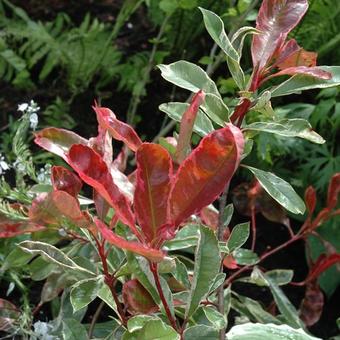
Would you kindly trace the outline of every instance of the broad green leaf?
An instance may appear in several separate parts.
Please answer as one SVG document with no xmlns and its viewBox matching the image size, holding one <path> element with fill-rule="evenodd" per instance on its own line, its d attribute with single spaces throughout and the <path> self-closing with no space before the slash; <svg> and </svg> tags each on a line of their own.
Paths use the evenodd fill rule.
<svg viewBox="0 0 340 340">
<path fill-rule="evenodd" d="M 254 168 L 249 166 L 244 166 L 248 169 L 253 173 L 262 186 L 267 192 L 271 196 L 280 204 L 289 211 L 295 214 L 303 214 L 305 211 L 305 205 L 303 201 L 297 194 L 289 183 L 278 177 L 275 174 Z"/>
<path fill-rule="evenodd" d="M 251 223 L 247 222 L 246 223 L 242 223 L 237 225 L 233 228 L 230 236 L 227 242 L 227 245 L 229 249 L 229 253 L 241 247 L 247 240 L 249 236 L 250 232 L 250 224 Z"/>
<path fill-rule="evenodd" d="M 24 241 L 19 244 L 19 246 L 21 249 L 28 253 L 36 255 L 38 254 L 42 256 L 46 261 L 54 263 L 64 268 L 73 270 L 83 272 L 91 276 L 95 274 L 90 271 L 86 269 L 79 266 L 65 254 L 57 248 L 49 244 L 43 242 L 35 241 Z"/>
<path fill-rule="evenodd" d="M 203 297 L 208 293 L 211 285 L 214 281 L 215 277 L 219 271 L 220 265 L 220 259 L 218 243 L 214 231 L 202 226 L 200 228 L 199 240 L 195 254 L 195 261 L 194 274 L 190 294 L 189 302 L 186 309 L 186 318 L 188 318 L 194 313 Z"/>
<path fill-rule="evenodd" d="M 206 9 L 200 8 L 203 15 L 205 26 L 208 32 L 214 41 L 223 51 L 226 54 L 228 63 L 229 69 L 236 83 L 240 89 L 244 89 L 245 85 L 245 80 L 243 72 L 240 66 L 239 61 L 240 57 L 238 53 L 232 45 L 226 33 L 224 28 L 224 24 L 220 17 L 214 13 Z"/>
<path fill-rule="evenodd" d="M 280 285 L 284 285 L 288 284 L 292 280 L 294 273 L 292 270 L 278 269 L 274 269 L 276 270 L 271 270 L 266 272 L 266 276 L 270 278 L 276 284 L 280 286 Z M 268 283 L 260 277 L 258 275 L 258 271 L 253 271 L 250 277 L 244 277 L 236 281 L 251 283 L 255 284 L 259 286 L 268 286 Z"/>
<path fill-rule="evenodd" d="M 215 278 L 214 281 L 209 290 L 209 294 L 213 292 L 224 283 L 226 275 L 225 273 L 218 273 Z"/>
<path fill-rule="evenodd" d="M 284 119 L 279 121 L 273 122 L 257 122 L 244 126 L 245 131 L 249 130 L 256 131 L 271 133 L 287 137 L 297 137 L 305 139 L 318 144 L 323 144 L 325 141 L 320 135 L 313 131 L 312 127 L 309 122 L 303 119 Z"/>
<path fill-rule="evenodd" d="M 224 316 L 224 315 L 217 311 L 215 307 L 207 306 L 203 306 L 202 308 L 207 318 L 215 328 L 219 330 L 225 327 L 226 327 L 227 323 L 226 319 Z"/>
<path fill-rule="evenodd" d="M 122 340 L 130 340 L 153 339 L 158 340 L 156 339 L 169 340 L 179 340 L 180 338 L 179 334 L 170 326 L 166 324 L 160 319 L 153 318 L 153 319 L 148 320 L 144 323 L 143 327 L 139 328 L 139 326 L 133 328 L 137 329 L 132 332 L 127 331 L 123 336 Z"/>
<path fill-rule="evenodd" d="M 247 297 L 232 292 L 233 296 L 231 299 L 231 308 L 235 310 L 242 315 L 246 316 L 249 320 L 258 322 L 263 323 L 269 323 L 280 324 L 281 322 L 272 315 L 266 311 L 264 309 L 261 304 L 257 301 Z"/>
<path fill-rule="evenodd" d="M 215 123 L 220 126 L 224 126 L 228 121 L 229 123 L 229 109 L 224 102 L 220 97 L 214 94 L 210 93 L 206 94 L 205 99 L 201 106 L 201 107 L 208 117 Z"/>
<path fill-rule="evenodd" d="M 167 103 L 159 105 L 159 110 L 166 113 L 170 118 L 178 122 L 180 122 L 185 111 L 186 111 L 190 104 L 186 103 L 172 102 Z M 197 114 L 193 129 L 193 131 L 203 137 L 213 131 L 215 130 L 210 120 L 206 116 L 204 112 L 200 109 Z"/>
<path fill-rule="evenodd" d="M 214 94 L 219 97 L 220 97 L 217 87 L 213 80 L 209 77 L 203 69 L 196 65 L 186 61 L 182 60 L 168 65 L 157 65 L 161 72 L 162 77 L 168 81 L 180 87 L 188 90 L 195 93 L 202 89 L 206 94 L 210 93 Z"/>
<path fill-rule="evenodd" d="M 184 332 L 184 340 L 213 340 L 218 339 L 218 336 L 219 332 L 215 328 L 204 325 L 197 325 L 187 328 Z"/>
<path fill-rule="evenodd" d="M 229 204 L 224 208 L 222 216 L 223 225 L 225 228 L 229 226 L 231 220 L 234 212 L 234 208 L 232 203 L 230 204 Z"/>
<path fill-rule="evenodd" d="M 293 340 L 320 340 L 322 339 L 311 336 L 306 333 L 301 329 L 294 329 L 287 325 L 263 324 L 246 323 L 241 325 L 234 326 L 226 335 L 228 340 L 282 340 L 286 339 Z"/>
<path fill-rule="evenodd" d="M 138 315 L 129 319 L 127 323 L 127 328 L 130 333 L 131 333 L 144 327 L 145 324 L 151 320 L 159 320 L 157 317 L 149 315 Z"/>
<path fill-rule="evenodd" d="M 197 225 L 188 225 L 178 231 L 174 239 L 167 241 L 162 248 L 168 251 L 174 250 L 183 249 L 190 247 L 196 246 L 199 236 L 199 226 Z"/>
<path fill-rule="evenodd" d="M 86 306 L 90 303 L 97 297 L 99 289 L 103 285 L 103 281 L 98 278 L 85 279 L 80 281 L 73 285 L 70 294 L 70 300 L 72 305 L 75 312 Z"/>
<path fill-rule="evenodd" d="M 63 340 L 84 340 L 88 339 L 88 335 L 85 326 L 81 324 L 81 323 L 74 319 L 68 318 L 62 320 L 62 336 Z"/>
<path fill-rule="evenodd" d="M 277 306 L 281 313 L 284 317 L 287 324 L 295 328 L 299 328 L 303 327 L 303 322 L 299 319 L 297 310 L 295 308 L 278 285 L 268 276 L 256 268 L 254 268 L 254 271 L 257 270 L 257 275 L 267 282 L 272 293 Z"/>
<path fill-rule="evenodd" d="M 294 93 L 299 93 L 300 91 L 313 89 L 318 88 L 326 88 L 340 85 L 340 66 L 318 66 L 323 70 L 331 73 L 333 76 L 330 80 L 326 80 L 314 77 L 302 75 L 295 75 L 291 77 L 287 80 L 279 85 L 275 87 L 271 90 L 271 97 L 275 97 L 293 94 Z"/>
<path fill-rule="evenodd" d="M 233 256 L 237 263 L 237 264 L 242 265 L 253 265 L 259 262 L 259 258 L 257 254 L 250 250 L 249 249 L 239 248 L 234 251 Z"/>
<path fill-rule="evenodd" d="M 109 306 L 117 313 L 117 307 L 111 292 L 109 287 L 105 284 L 104 283 L 98 291 L 97 296 L 102 300 Z"/>
<path fill-rule="evenodd" d="M 187 288 L 191 287 L 190 286 L 190 283 L 187 269 L 185 265 L 177 258 L 175 258 L 175 261 L 176 265 L 171 272 L 175 279 L 185 286 Z"/>
<path fill-rule="evenodd" d="M 0 269 L 0 273 L 5 271 L 9 268 L 20 267 L 26 264 L 31 260 L 34 255 L 31 254 L 24 251 L 20 248 L 19 247 L 15 247 L 6 257 Z"/>
</svg>

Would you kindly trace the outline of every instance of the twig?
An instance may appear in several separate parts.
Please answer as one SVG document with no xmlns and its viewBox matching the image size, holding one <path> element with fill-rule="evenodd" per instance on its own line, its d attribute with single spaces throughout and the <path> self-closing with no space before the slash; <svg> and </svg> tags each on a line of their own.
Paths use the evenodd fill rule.
<svg viewBox="0 0 340 340">
<path fill-rule="evenodd" d="M 103 299 L 96 310 L 95 314 L 94 314 L 92 319 L 91 322 L 88 333 L 89 340 L 92 337 L 95 325 L 102 310 L 105 305 L 105 301 L 104 303 Z"/>
</svg>

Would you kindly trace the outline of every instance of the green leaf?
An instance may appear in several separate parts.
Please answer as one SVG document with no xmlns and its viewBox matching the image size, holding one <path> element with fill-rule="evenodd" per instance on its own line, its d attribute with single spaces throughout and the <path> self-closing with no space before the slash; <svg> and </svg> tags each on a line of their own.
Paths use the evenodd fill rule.
<svg viewBox="0 0 340 340">
<path fill-rule="evenodd" d="M 228 227 L 232 218 L 234 212 L 234 208 L 232 203 L 230 204 L 229 204 L 224 208 L 222 216 L 223 225 L 224 227 Z"/>
<path fill-rule="evenodd" d="M 57 248 L 49 244 L 43 242 L 35 241 L 22 241 L 18 246 L 24 251 L 31 254 L 35 255 L 40 254 L 46 261 L 51 262 L 60 266 L 67 269 L 70 269 L 88 274 L 92 276 L 95 274 L 90 271 L 79 266 L 65 254 Z"/>
<path fill-rule="evenodd" d="M 214 281 L 209 290 L 209 295 L 213 292 L 220 286 L 224 283 L 226 275 L 225 273 L 218 273 L 215 278 Z"/>
<path fill-rule="evenodd" d="M 194 274 L 191 287 L 189 302 L 186 309 L 186 318 L 188 318 L 194 313 L 203 297 L 208 293 L 211 285 L 214 281 L 215 277 L 219 271 L 220 265 L 220 258 L 218 242 L 214 233 L 211 229 L 201 226 L 199 230 L 199 239 L 195 254 L 195 261 Z"/>
<path fill-rule="evenodd" d="M 132 325 L 129 326 L 136 330 L 132 332 L 126 331 L 121 340 L 133 340 L 150 339 L 159 340 L 179 340 L 180 338 L 179 334 L 170 326 L 166 324 L 160 319 L 156 318 L 152 318 L 148 320 L 144 317 L 145 320 L 140 319 Z M 141 327 L 139 326 L 144 325 Z"/>
<path fill-rule="evenodd" d="M 227 340 L 282 340 L 286 339 L 293 340 L 320 340 L 322 339 L 311 336 L 306 333 L 301 329 L 293 329 L 287 325 L 283 325 L 250 323 L 235 326 L 226 334 Z"/>
<path fill-rule="evenodd" d="M 303 119 L 285 119 L 275 122 L 257 122 L 244 126 L 245 131 L 249 130 L 258 131 L 276 134 L 281 136 L 290 137 L 297 137 L 305 139 L 310 141 L 314 143 L 321 144 L 325 143 L 325 141 L 320 135 L 313 131 L 312 127 L 309 122 Z"/>
<path fill-rule="evenodd" d="M 225 126 L 226 123 L 229 122 L 229 109 L 225 104 L 223 100 L 218 96 L 214 94 L 210 93 L 206 94 L 204 102 L 201 105 L 201 107 L 208 117 L 215 123 L 220 126 Z"/>
<path fill-rule="evenodd" d="M 117 307 L 111 292 L 109 287 L 105 284 L 104 283 L 98 291 L 97 296 L 102 300 L 109 306 L 117 313 Z"/>
<path fill-rule="evenodd" d="M 235 310 L 242 315 L 247 317 L 251 321 L 253 320 L 262 323 L 271 323 L 280 324 L 281 322 L 276 318 L 265 310 L 259 302 L 250 298 L 232 292 L 233 296 L 231 299 L 231 307 Z"/>
<path fill-rule="evenodd" d="M 195 93 L 202 89 L 206 94 L 210 93 L 214 94 L 219 97 L 220 97 L 217 87 L 213 80 L 209 77 L 203 69 L 196 65 L 187 61 L 181 60 L 168 65 L 161 64 L 157 66 L 161 71 L 162 77 L 168 81 L 180 87 L 188 90 Z"/>
<path fill-rule="evenodd" d="M 275 270 L 268 271 L 266 272 L 266 276 L 270 278 L 276 284 L 280 286 L 280 285 L 284 285 L 288 284 L 292 280 L 294 273 L 292 270 L 279 269 L 275 269 Z M 257 284 L 255 285 L 262 286 L 268 286 L 268 285 L 267 281 L 258 276 L 258 271 L 254 270 L 256 271 L 253 271 L 250 277 L 244 277 L 236 281 Z"/>
<path fill-rule="evenodd" d="M 20 267 L 26 264 L 31 260 L 34 255 L 31 254 L 24 251 L 20 248 L 19 247 L 15 247 L 6 257 L 3 264 L 0 269 L 0 272 L 6 271 L 9 268 Z"/>
<path fill-rule="evenodd" d="M 221 313 L 217 311 L 215 307 L 207 306 L 203 306 L 202 309 L 204 311 L 205 315 L 207 318 L 216 329 L 219 330 L 225 327 L 226 327 L 227 323 L 226 318 Z"/>
<path fill-rule="evenodd" d="M 230 236 L 227 242 L 227 245 L 229 249 L 229 252 L 232 252 L 237 249 L 241 247 L 247 240 L 249 236 L 250 232 L 250 224 L 251 223 L 247 222 L 246 223 L 242 223 L 237 225 L 233 228 Z"/>
<path fill-rule="evenodd" d="M 203 15 L 205 26 L 208 32 L 214 41 L 223 51 L 226 55 L 229 69 L 236 83 L 240 89 L 245 89 L 245 79 L 244 74 L 241 68 L 239 63 L 240 59 L 240 55 L 238 53 L 232 45 L 226 33 L 224 28 L 224 24 L 220 17 L 214 13 L 206 9 L 200 8 Z"/>
<path fill-rule="evenodd" d="M 184 340 L 213 340 L 218 339 L 218 332 L 215 328 L 204 325 L 198 325 L 187 328 L 184 332 Z"/>
<path fill-rule="evenodd" d="M 81 324 L 76 320 L 71 318 L 67 318 L 62 320 L 62 336 L 63 340 L 86 340 L 88 339 L 88 335 L 85 326 Z"/>
<path fill-rule="evenodd" d="M 279 85 L 275 87 L 271 90 L 271 97 L 275 97 L 287 95 L 295 93 L 299 93 L 300 91 L 318 88 L 326 88 L 340 85 L 340 66 L 318 66 L 323 70 L 332 73 L 333 76 L 331 80 L 326 80 L 314 77 L 302 75 L 295 75 Z"/>
<path fill-rule="evenodd" d="M 260 259 L 259 258 L 257 254 L 250 250 L 249 249 L 239 248 L 240 249 L 236 249 L 233 254 L 234 258 L 239 265 L 253 265 L 259 262 Z"/>
<path fill-rule="evenodd" d="M 86 306 L 90 303 L 97 297 L 99 290 L 103 284 L 103 282 L 98 276 L 97 278 L 85 279 L 80 281 L 73 285 L 70 294 L 70 300 L 73 307 L 74 312 L 79 310 Z"/>
<path fill-rule="evenodd" d="M 191 104 L 185 103 L 174 102 L 165 103 L 160 105 L 159 110 L 166 113 L 170 118 L 178 122 L 181 122 L 182 117 L 184 113 Z M 199 109 L 194 124 L 193 131 L 203 137 L 213 131 L 214 131 L 214 127 L 209 119 L 201 109 Z"/>
<path fill-rule="evenodd" d="M 263 273 L 259 269 L 253 268 L 258 272 L 256 274 L 260 277 L 267 282 L 273 295 L 275 301 L 278 308 L 284 317 L 287 324 L 295 328 L 299 328 L 303 327 L 303 323 L 301 321 L 298 316 L 298 312 L 288 299 L 279 286 L 270 277 Z"/>
<path fill-rule="evenodd" d="M 146 315 L 138 315 L 129 319 L 127 323 L 127 328 L 130 333 L 131 333 L 144 327 L 144 326 L 148 321 L 153 320 L 157 320 L 159 319 L 154 316 Z"/>
<path fill-rule="evenodd" d="M 275 174 L 254 168 L 249 166 L 244 166 L 248 169 L 253 173 L 262 186 L 272 198 L 273 198 L 280 204 L 289 211 L 295 214 L 304 214 L 305 210 L 305 205 L 303 201 L 297 194 L 289 183 L 278 177 Z"/>
<path fill-rule="evenodd" d="M 175 258 L 175 262 L 176 264 L 175 268 L 171 272 L 175 279 L 185 286 L 187 288 L 191 287 L 190 286 L 190 283 L 187 269 L 185 265 L 177 258 Z"/>
<path fill-rule="evenodd" d="M 173 250 L 184 249 L 190 247 L 196 246 L 199 236 L 199 227 L 196 225 L 188 225 L 178 231 L 174 239 L 168 241 L 164 244 L 163 248 L 168 251 Z"/>
</svg>

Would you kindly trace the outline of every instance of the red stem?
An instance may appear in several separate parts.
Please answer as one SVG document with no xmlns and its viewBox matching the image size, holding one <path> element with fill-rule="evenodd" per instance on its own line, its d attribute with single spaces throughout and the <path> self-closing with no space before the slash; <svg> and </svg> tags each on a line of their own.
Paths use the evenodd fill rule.
<svg viewBox="0 0 340 340">
<path fill-rule="evenodd" d="M 155 282 L 157 290 L 163 305 L 167 316 L 173 328 L 177 331 L 177 326 L 176 321 L 172 315 L 168 304 L 161 286 L 160 279 L 158 272 L 158 268 L 156 263 L 150 263 L 150 269 L 153 275 Z"/>
</svg>

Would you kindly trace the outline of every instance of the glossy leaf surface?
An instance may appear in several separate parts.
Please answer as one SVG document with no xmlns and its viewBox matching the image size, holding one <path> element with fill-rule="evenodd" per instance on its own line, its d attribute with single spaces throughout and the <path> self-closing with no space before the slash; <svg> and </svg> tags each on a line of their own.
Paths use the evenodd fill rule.
<svg viewBox="0 0 340 340">
<path fill-rule="evenodd" d="M 256 22 L 256 28 L 261 32 L 253 36 L 251 51 L 254 66 L 261 70 L 270 60 L 275 52 L 285 40 L 288 34 L 299 22 L 307 10 L 308 6 L 307 0 L 264 0 L 259 11 Z"/>
<path fill-rule="evenodd" d="M 319 134 L 313 131 L 312 127 L 309 122 L 303 119 L 295 118 L 297 119 L 285 119 L 277 121 L 269 122 L 255 122 L 248 125 L 244 126 L 244 130 L 260 131 L 264 132 L 271 133 L 286 137 L 297 137 L 305 139 L 318 144 L 323 144 L 325 141 Z"/>
<path fill-rule="evenodd" d="M 57 155 L 61 157 L 67 162 L 67 154 L 69 150 L 73 144 L 77 144 L 88 145 L 88 140 L 80 136 L 73 132 L 64 129 L 52 128 L 46 128 L 42 130 L 35 133 L 35 137 L 34 142 L 41 147 L 48 151 Z"/>
<path fill-rule="evenodd" d="M 92 108 L 96 111 L 98 121 L 101 127 L 109 132 L 109 134 L 115 139 L 124 142 L 132 151 L 136 151 L 142 142 L 137 134 L 133 128 L 129 125 L 117 119 L 114 113 L 110 109 L 96 106 Z"/>
<path fill-rule="evenodd" d="M 213 284 L 215 278 L 219 271 L 220 263 L 220 258 L 218 242 L 214 233 L 212 230 L 204 227 L 200 227 L 199 239 L 195 254 L 195 261 L 194 274 L 190 291 L 189 302 L 186 309 L 186 318 L 191 316 L 199 306 L 200 302 L 209 291 L 210 286 Z"/>
<path fill-rule="evenodd" d="M 305 210 L 305 205 L 303 201 L 296 193 L 290 184 L 272 173 L 257 169 L 252 167 L 246 166 L 255 176 L 260 183 L 263 188 L 267 191 L 270 196 L 279 203 L 285 208 L 291 212 L 297 214 L 303 214 Z"/>
<path fill-rule="evenodd" d="M 174 184 L 170 196 L 170 217 L 176 226 L 193 214 L 212 202 L 220 195 L 226 185 L 230 180 L 237 168 L 243 151 L 244 143 L 244 139 L 240 130 L 229 123 L 226 127 L 215 131 L 201 140 L 199 145 L 189 156 L 180 167 L 174 180 Z"/>
<path fill-rule="evenodd" d="M 98 229 L 105 240 L 115 246 L 135 253 L 143 256 L 154 262 L 158 262 L 162 261 L 165 255 L 162 251 L 148 247 L 140 243 L 133 241 L 128 241 L 121 237 L 117 235 L 104 224 L 103 222 L 96 218 L 95 222 Z"/>
<path fill-rule="evenodd" d="M 292 67 L 286 68 L 274 74 L 267 78 L 268 79 L 274 77 L 285 75 L 292 75 L 301 74 L 306 76 L 315 77 L 320 79 L 329 80 L 332 78 L 332 74 L 318 67 L 296 66 L 298 67 Z"/>
<path fill-rule="evenodd" d="M 82 187 L 82 183 L 78 176 L 73 173 L 67 169 L 61 166 L 53 166 L 51 172 L 51 179 L 54 190 L 58 190 L 67 192 L 69 194 L 74 197 L 77 197 Z"/>
<path fill-rule="evenodd" d="M 323 70 L 332 74 L 332 78 L 328 80 L 308 76 L 299 74 L 293 76 L 284 82 L 279 85 L 275 87 L 271 91 L 271 97 L 275 97 L 287 95 L 295 93 L 299 93 L 301 91 L 313 89 L 318 88 L 326 88 L 340 85 L 340 66 L 319 66 L 319 68 Z"/>
<path fill-rule="evenodd" d="M 153 241 L 157 236 L 160 228 L 168 222 L 168 197 L 170 190 L 172 171 L 172 162 L 169 154 L 166 149 L 159 145 L 150 143 L 144 143 L 138 150 L 136 154 L 137 168 L 137 177 L 136 188 L 134 196 L 134 210 L 138 223 L 142 229 L 144 234 L 149 242 Z"/>
<path fill-rule="evenodd" d="M 134 218 L 127 198 L 123 195 L 115 184 L 105 162 L 103 160 L 97 153 L 87 146 L 81 145 L 73 145 L 71 148 L 67 157 L 69 163 L 83 181 L 94 188 L 100 195 L 104 197 L 107 202 L 114 208 L 116 213 L 122 221 L 122 222 L 126 224 L 137 234 L 134 223 Z"/>
</svg>

